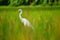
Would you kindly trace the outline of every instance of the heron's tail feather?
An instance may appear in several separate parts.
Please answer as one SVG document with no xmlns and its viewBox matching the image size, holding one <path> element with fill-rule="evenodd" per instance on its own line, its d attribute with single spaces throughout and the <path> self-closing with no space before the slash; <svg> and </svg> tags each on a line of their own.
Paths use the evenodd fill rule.
<svg viewBox="0 0 60 40">
<path fill-rule="evenodd" d="M 35 31 L 35 30 L 34 26 L 31 26 L 32 30 Z"/>
</svg>

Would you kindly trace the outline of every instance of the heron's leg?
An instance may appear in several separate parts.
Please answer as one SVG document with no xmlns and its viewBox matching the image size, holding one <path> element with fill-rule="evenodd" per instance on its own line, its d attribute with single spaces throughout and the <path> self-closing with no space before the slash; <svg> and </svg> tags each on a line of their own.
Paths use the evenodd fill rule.
<svg viewBox="0 0 60 40">
<path fill-rule="evenodd" d="M 26 30 L 26 23 L 24 21 L 24 27 Z"/>
<path fill-rule="evenodd" d="M 24 25 L 25 26 L 26 26 L 25 22 Z"/>
</svg>

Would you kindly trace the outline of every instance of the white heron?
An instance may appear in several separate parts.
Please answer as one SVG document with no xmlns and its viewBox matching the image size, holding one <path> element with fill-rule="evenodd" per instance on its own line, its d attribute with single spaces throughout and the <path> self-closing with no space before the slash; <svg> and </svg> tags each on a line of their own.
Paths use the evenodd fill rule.
<svg viewBox="0 0 60 40">
<path fill-rule="evenodd" d="M 30 28 L 34 29 L 30 22 L 25 18 L 22 17 L 22 9 L 17 10 L 19 11 L 19 17 L 21 21 L 24 25 L 25 26 L 32 27 Z"/>
</svg>

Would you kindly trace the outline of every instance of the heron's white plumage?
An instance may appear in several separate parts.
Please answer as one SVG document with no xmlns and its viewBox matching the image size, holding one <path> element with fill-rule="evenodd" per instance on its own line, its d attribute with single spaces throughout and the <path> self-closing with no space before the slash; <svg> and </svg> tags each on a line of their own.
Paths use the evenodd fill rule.
<svg viewBox="0 0 60 40">
<path fill-rule="evenodd" d="M 31 25 L 29 21 L 27 19 L 23 18 L 21 19 L 23 20 L 21 20 L 23 24 L 24 22 L 24 26 L 28 26 L 29 27 Z"/>
<path fill-rule="evenodd" d="M 22 18 L 22 9 L 17 10 L 19 11 L 19 17 L 21 21 L 24 25 L 25 26 L 32 27 L 33 30 L 33 28 L 31 24 L 26 18 Z"/>
</svg>

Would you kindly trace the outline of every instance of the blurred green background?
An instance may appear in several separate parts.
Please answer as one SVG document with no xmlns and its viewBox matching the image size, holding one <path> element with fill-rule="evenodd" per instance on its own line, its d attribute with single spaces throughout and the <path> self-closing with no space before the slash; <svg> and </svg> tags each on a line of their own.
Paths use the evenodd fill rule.
<svg viewBox="0 0 60 40">
<path fill-rule="evenodd" d="M 23 6 L 21 5 L 26 6 L 30 6 L 43 5 L 51 5 L 49 6 L 56 5 L 60 5 L 60 0 L 0 0 L 0 5 L 11 6 Z"/>
<path fill-rule="evenodd" d="M 60 40 L 60 0 L 0 0 L 0 40 Z M 23 17 L 30 21 L 30 22 L 33 26 L 35 30 L 31 30 L 33 29 L 27 27 L 25 28 L 23 24 L 23 22 L 22 24 L 19 18 L 19 14 L 18 9 L 22 9 L 23 13 L 22 12 L 22 17 Z"/>
</svg>

